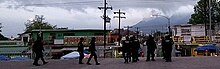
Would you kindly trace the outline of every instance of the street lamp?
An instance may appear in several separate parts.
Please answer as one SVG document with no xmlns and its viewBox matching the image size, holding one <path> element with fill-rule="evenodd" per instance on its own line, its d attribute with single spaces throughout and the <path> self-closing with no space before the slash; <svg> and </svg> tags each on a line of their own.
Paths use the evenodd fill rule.
<svg viewBox="0 0 220 69">
<path fill-rule="evenodd" d="M 166 18 L 168 21 L 168 25 L 169 35 L 173 35 L 172 34 L 170 26 L 170 18 L 166 16 L 162 15 L 151 15 L 154 16 L 160 16 Z"/>
</svg>

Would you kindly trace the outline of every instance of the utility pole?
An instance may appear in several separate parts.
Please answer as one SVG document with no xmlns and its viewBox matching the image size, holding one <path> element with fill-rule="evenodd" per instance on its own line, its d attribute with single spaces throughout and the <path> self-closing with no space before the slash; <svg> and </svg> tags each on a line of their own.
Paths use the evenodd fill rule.
<svg viewBox="0 0 220 69">
<path fill-rule="evenodd" d="M 106 0 L 104 0 L 104 7 L 97 7 L 101 10 L 102 9 L 104 9 L 104 16 L 103 14 L 104 22 L 104 59 L 106 57 L 105 53 L 106 45 L 106 19 L 107 19 L 106 15 L 107 9 L 111 9 L 112 11 L 112 7 L 107 7 L 107 3 Z"/>
<path fill-rule="evenodd" d="M 126 26 L 123 28 L 127 28 L 127 35 L 129 36 L 130 35 L 129 30 L 129 29 L 133 27 L 131 26 Z"/>
<path fill-rule="evenodd" d="M 120 15 L 123 14 L 125 15 L 125 12 L 121 12 L 119 8 L 119 11 L 118 12 L 114 12 L 114 14 L 118 14 L 118 16 L 114 16 L 113 18 L 118 18 L 118 24 L 119 22 L 118 29 L 118 40 L 119 38 L 118 43 L 120 47 L 121 34 L 120 33 L 121 28 L 120 30 L 120 19 L 123 18 L 127 18 Z"/>
<path fill-rule="evenodd" d="M 211 11 L 212 7 L 211 4 L 211 0 L 209 0 L 209 35 L 211 43 L 212 41 L 212 34 L 211 25 L 212 27 L 211 21 L 212 17 L 211 19 Z"/>
</svg>

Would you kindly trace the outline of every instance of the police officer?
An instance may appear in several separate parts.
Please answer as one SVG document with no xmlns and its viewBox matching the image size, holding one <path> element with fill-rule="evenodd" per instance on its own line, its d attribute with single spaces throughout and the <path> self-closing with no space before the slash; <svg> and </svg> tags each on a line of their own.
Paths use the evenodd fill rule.
<svg viewBox="0 0 220 69">
<path fill-rule="evenodd" d="M 169 35 L 165 37 L 165 48 L 164 46 L 165 52 L 165 58 L 166 62 L 172 62 L 171 57 L 172 50 L 172 46 L 174 43 L 171 37 L 171 35 Z"/>
<path fill-rule="evenodd" d="M 96 52 L 95 43 L 96 38 L 94 37 L 92 37 L 90 44 L 89 50 L 91 54 L 87 62 L 88 65 L 91 65 L 91 63 L 89 63 L 92 57 L 94 56 L 94 59 L 96 63 L 96 65 L 100 65 L 99 61 L 98 63 Z"/>
<path fill-rule="evenodd" d="M 126 35 L 125 40 L 122 41 L 122 54 L 124 59 L 124 63 L 128 63 L 128 61 L 130 57 L 130 43 L 129 36 L 128 38 Z"/>
<path fill-rule="evenodd" d="M 84 57 L 84 45 L 83 44 L 84 38 L 80 38 L 80 40 L 78 44 L 78 48 L 77 51 L 78 51 L 80 55 L 79 60 L 79 64 L 85 64 L 83 63 L 82 62 L 82 61 Z"/>
<path fill-rule="evenodd" d="M 150 61 L 150 55 L 151 57 L 151 61 L 155 61 L 154 56 L 155 58 L 155 54 L 154 54 L 156 47 L 157 49 L 156 44 L 153 37 L 150 35 L 149 36 L 149 37 L 146 43 L 147 47 L 147 57 L 146 61 Z"/>
<path fill-rule="evenodd" d="M 138 39 L 137 40 L 135 36 L 133 36 L 132 38 L 131 36 L 132 49 L 131 48 L 132 54 L 132 60 L 133 62 L 137 62 L 139 59 L 138 58 L 139 54 L 138 50 L 139 52 L 140 47 L 140 43 Z"/>
</svg>

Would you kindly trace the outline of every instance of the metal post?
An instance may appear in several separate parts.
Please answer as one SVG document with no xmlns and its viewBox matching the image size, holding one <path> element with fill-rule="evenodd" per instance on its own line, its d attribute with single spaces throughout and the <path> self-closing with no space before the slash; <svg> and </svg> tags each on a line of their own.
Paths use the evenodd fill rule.
<svg viewBox="0 0 220 69">
<path fill-rule="evenodd" d="M 121 12 L 119 8 L 119 11 L 118 12 L 114 12 L 114 14 L 120 14 L 118 16 L 114 16 L 114 18 L 119 18 L 118 23 L 119 21 L 118 30 L 118 40 L 119 38 L 118 43 L 119 47 L 120 46 L 120 42 L 121 36 L 120 31 L 120 27 L 121 21 L 120 23 L 121 18 L 125 18 L 127 17 L 122 17 L 121 14 L 124 14 L 125 16 L 125 12 Z"/>
<path fill-rule="evenodd" d="M 209 36 L 211 43 L 212 41 L 212 34 L 211 25 L 212 27 L 211 22 L 211 8 L 212 10 L 211 5 L 211 0 L 209 0 Z"/>
<path fill-rule="evenodd" d="M 105 53 L 106 45 L 106 9 L 107 11 L 106 6 L 106 0 L 104 0 L 104 59 L 106 57 Z"/>
<path fill-rule="evenodd" d="M 120 47 L 120 41 L 121 37 L 120 32 L 120 19 L 121 17 L 120 12 L 120 8 L 119 11 L 119 21 L 118 19 L 119 23 L 119 27 L 118 36 L 118 44 Z"/>
<path fill-rule="evenodd" d="M 97 7 L 101 10 L 102 9 L 104 9 L 104 16 L 103 14 L 104 22 L 104 33 L 103 31 L 104 37 L 104 57 L 105 59 L 105 55 L 106 43 L 106 19 L 107 19 L 106 15 L 107 9 L 112 9 L 112 7 L 107 7 L 107 3 L 106 0 L 104 0 L 104 7 Z"/>
</svg>

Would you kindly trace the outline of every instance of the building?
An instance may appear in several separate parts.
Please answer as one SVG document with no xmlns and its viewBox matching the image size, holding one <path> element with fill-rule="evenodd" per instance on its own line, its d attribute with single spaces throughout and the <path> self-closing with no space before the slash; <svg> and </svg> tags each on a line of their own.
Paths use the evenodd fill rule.
<svg viewBox="0 0 220 69">
<path fill-rule="evenodd" d="M 103 37 L 104 33 L 103 34 L 104 30 L 88 29 L 75 30 L 63 29 L 53 29 L 55 30 L 48 29 L 45 29 L 41 30 L 32 30 L 31 34 L 32 40 L 30 41 L 35 41 L 37 38 L 39 34 L 41 34 L 41 38 L 42 36 L 44 42 L 44 46 L 46 50 L 47 51 L 49 56 L 52 56 L 52 58 L 59 58 L 64 55 L 75 50 L 77 50 L 78 43 L 80 38 L 84 38 L 85 40 L 85 45 L 87 46 L 86 48 L 88 47 L 90 39 L 92 38 L 90 37 L 96 37 L 96 45 L 101 46 L 103 46 L 104 42 L 104 35 Z M 108 33 L 111 31 L 109 30 L 106 31 L 106 35 L 107 37 L 106 42 L 109 42 L 107 41 L 108 39 Z"/>
<path fill-rule="evenodd" d="M 3 55 L 8 57 L 9 58 L 24 57 L 31 57 L 31 53 L 29 52 L 25 53 L 21 53 L 28 48 L 27 44 L 27 40 L 26 42 L 20 39 L 21 38 L 16 38 L 13 40 L 9 40 L 11 39 L 4 37 L 2 34 L 1 37 L 2 39 L 0 41 L 0 55 Z"/>
<path fill-rule="evenodd" d="M 173 26 L 172 30 L 173 32 L 173 38 L 175 43 L 175 47 L 177 51 L 181 51 L 181 56 L 193 56 L 194 51 L 199 45 L 200 44 L 206 44 L 210 43 L 210 39 L 209 37 L 205 35 L 205 26 L 202 24 L 193 25 L 191 24 L 184 24 L 180 25 L 177 25 Z"/>
<path fill-rule="evenodd" d="M 4 55 L 10 58 L 19 57 L 31 57 L 31 53 L 29 52 L 25 53 L 21 53 L 29 47 L 23 43 L 25 42 L 22 41 L 20 41 L 14 40 L 16 41 L 7 40 L 3 40 L 5 41 L 0 41 L 0 55 Z"/>
<path fill-rule="evenodd" d="M 110 30 L 109 37 L 110 37 L 109 40 L 110 43 L 118 42 L 120 39 L 119 38 L 121 38 L 127 35 L 136 35 L 136 33 L 132 31 L 123 29 L 120 29 L 120 37 L 119 36 L 119 29 L 115 29 L 111 31 Z"/>
</svg>

